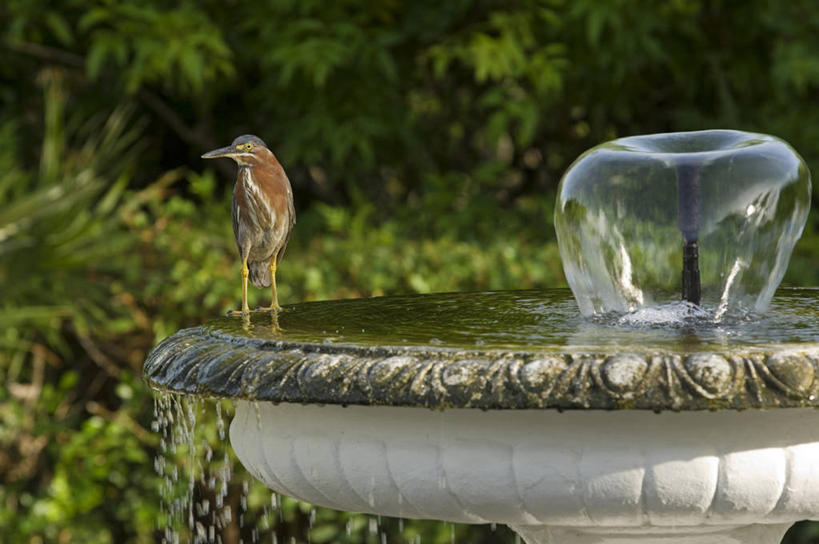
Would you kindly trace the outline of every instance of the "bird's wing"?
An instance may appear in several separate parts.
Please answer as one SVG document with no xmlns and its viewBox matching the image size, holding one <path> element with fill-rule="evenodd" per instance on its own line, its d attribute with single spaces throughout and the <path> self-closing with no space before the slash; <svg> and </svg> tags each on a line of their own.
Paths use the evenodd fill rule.
<svg viewBox="0 0 819 544">
<path fill-rule="evenodd" d="M 240 189 L 237 186 L 234 191 L 232 202 L 232 225 L 235 238 L 237 245 L 240 258 L 246 258 L 246 252 L 249 251 L 249 247 L 244 247 L 240 234 L 240 217 L 241 211 L 237 199 L 236 191 Z"/>
<path fill-rule="evenodd" d="M 292 190 L 288 179 L 288 198 L 287 198 L 289 218 L 289 226 L 288 231 L 289 233 L 296 222 L 296 215 Z"/>
<path fill-rule="evenodd" d="M 276 260 L 277 265 L 281 261 L 284 255 L 286 247 L 289 241 L 292 230 L 296 222 L 296 216 L 292 188 L 285 174 L 285 179 L 287 179 L 287 211 L 288 217 L 286 218 L 287 224 L 286 235 L 281 247 L 277 253 Z"/>
</svg>

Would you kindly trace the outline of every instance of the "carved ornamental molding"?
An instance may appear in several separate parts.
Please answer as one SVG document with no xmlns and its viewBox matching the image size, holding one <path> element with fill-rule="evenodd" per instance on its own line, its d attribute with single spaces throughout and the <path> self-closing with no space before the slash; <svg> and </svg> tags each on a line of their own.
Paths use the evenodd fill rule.
<svg viewBox="0 0 819 544">
<path fill-rule="evenodd" d="M 819 347 L 815 344 L 726 348 L 723 352 L 676 353 L 660 351 L 597 353 L 565 350 L 561 352 L 482 350 L 457 350 L 440 347 L 362 347 L 333 344 L 308 344 L 237 337 L 206 326 L 182 330 L 158 345 L 145 364 L 145 378 L 155 388 L 183 393 L 276 402 L 355 405 L 416 406 L 434 408 L 525 409 L 584 409 L 697 410 L 819 406 L 819 382 L 816 378 L 819 367 Z"/>
</svg>

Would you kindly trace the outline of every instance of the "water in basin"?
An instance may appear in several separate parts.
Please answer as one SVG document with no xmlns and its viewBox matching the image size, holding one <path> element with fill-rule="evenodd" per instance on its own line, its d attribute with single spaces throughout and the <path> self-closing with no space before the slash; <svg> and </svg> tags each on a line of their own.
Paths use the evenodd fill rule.
<svg viewBox="0 0 819 544">
<path fill-rule="evenodd" d="M 556 289 L 413 295 L 303 303 L 288 307 L 279 316 L 263 313 L 253 313 L 246 323 L 236 317 L 213 320 L 208 326 L 237 337 L 289 341 L 303 343 L 346 344 L 361 346 L 387 346 L 496 349 L 554 350 L 595 348 L 604 351 L 633 348 L 677 350 L 684 347 L 687 351 L 711 349 L 729 343 L 734 346 L 746 346 L 814 342 L 819 341 L 819 307 L 816 303 L 819 289 L 780 289 L 766 314 L 729 314 L 716 321 L 708 308 L 694 310 L 683 302 L 626 312 L 614 312 L 589 318 L 580 315 L 571 292 L 566 289 Z"/>
</svg>

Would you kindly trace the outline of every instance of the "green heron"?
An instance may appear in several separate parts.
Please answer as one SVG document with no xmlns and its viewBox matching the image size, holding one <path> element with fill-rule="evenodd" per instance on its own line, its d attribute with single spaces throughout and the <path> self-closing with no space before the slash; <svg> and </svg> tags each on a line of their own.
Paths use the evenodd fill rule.
<svg viewBox="0 0 819 544">
<path fill-rule="evenodd" d="M 272 303 L 269 309 L 277 311 L 281 309 L 278 303 L 275 273 L 283 255 L 296 219 L 291 186 L 282 166 L 261 139 L 253 135 L 243 135 L 236 138 L 231 145 L 205 153 L 201 158 L 231 157 L 239 166 L 233 193 L 232 210 L 232 223 L 239 254 L 242 261 L 242 314 L 248 314 L 247 289 L 248 277 L 255 287 L 272 286 Z"/>
</svg>

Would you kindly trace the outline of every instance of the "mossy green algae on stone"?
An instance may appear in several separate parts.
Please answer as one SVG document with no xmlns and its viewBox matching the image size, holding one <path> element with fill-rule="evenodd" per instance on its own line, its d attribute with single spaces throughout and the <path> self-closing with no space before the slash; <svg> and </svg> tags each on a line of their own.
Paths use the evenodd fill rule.
<svg viewBox="0 0 819 544">
<path fill-rule="evenodd" d="M 248 319 L 222 318 L 196 328 L 182 330 L 158 345 L 145 364 L 145 377 L 156 388 L 205 396 L 239 398 L 275 402 L 509 409 L 546 408 L 684 410 L 819 406 L 819 289 L 781 289 L 764 316 L 740 316 L 730 321 L 684 320 L 673 326 L 582 319 L 568 290 L 543 290 L 403 296 L 305 303 L 289 306 L 281 314 L 253 313 Z"/>
</svg>

